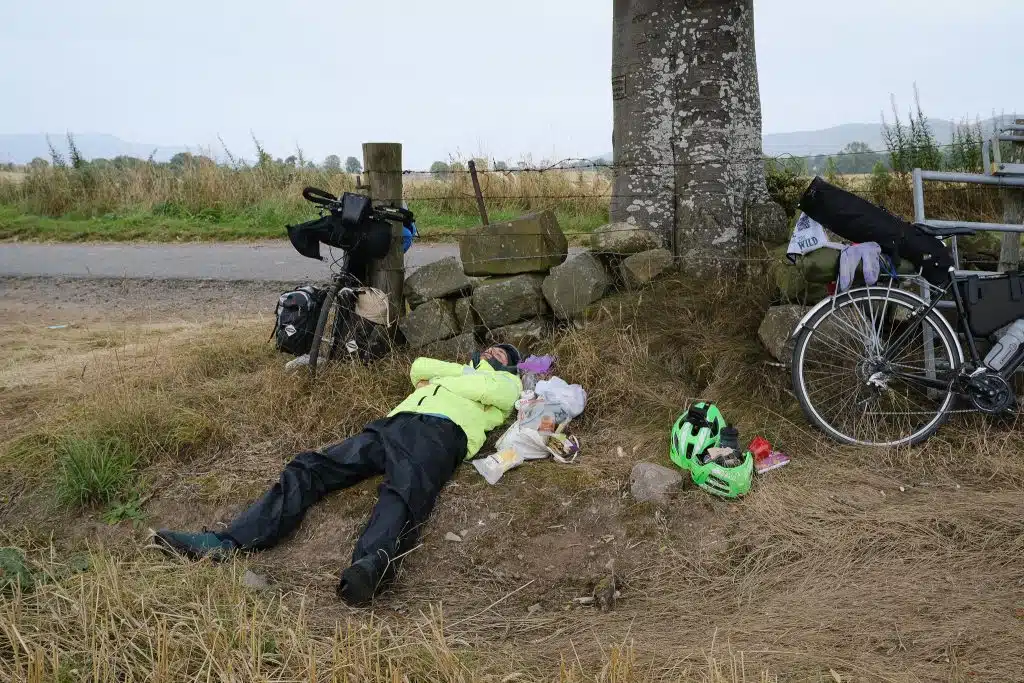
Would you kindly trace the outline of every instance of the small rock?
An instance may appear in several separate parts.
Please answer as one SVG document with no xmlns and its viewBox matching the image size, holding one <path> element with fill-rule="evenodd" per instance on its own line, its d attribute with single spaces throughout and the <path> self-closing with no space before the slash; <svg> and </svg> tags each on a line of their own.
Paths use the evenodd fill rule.
<svg viewBox="0 0 1024 683">
<path fill-rule="evenodd" d="M 634 499 L 639 502 L 650 502 L 660 504 L 667 504 L 673 492 L 677 490 L 683 480 L 682 474 L 676 470 L 652 463 L 640 462 L 633 467 L 630 477 L 630 490 Z"/>
<path fill-rule="evenodd" d="M 529 606 L 527 611 L 529 615 L 531 615 L 541 610 L 542 607 L 540 603 L 536 603 L 530 606 Z"/>
<path fill-rule="evenodd" d="M 33 574 L 24 555 L 19 549 L 12 547 L 0 548 L 0 593 L 7 592 L 15 592 L 16 590 L 29 591 L 34 584 Z"/>
<path fill-rule="evenodd" d="M 246 570 L 242 578 L 242 583 L 245 587 L 258 590 L 269 588 L 269 583 L 267 578 L 250 570 Z"/>
<path fill-rule="evenodd" d="M 521 560 L 520 561 L 524 559 L 524 555 L 520 553 L 521 554 L 517 554 L 517 560 Z"/>
<path fill-rule="evenodd" d="M 623 260 L 620 266 L 620 272 L 624 285 L 630 289 L 636 289 L 654 280 L 673 264 L 673 257 L 670 251 L 660 248 L 628 256 Z"/>
<path fill-rule="evenodd" d="M 905 490 L 906 490 L 904 486 L 900 486 L 899 489 L 900 492 L 905 492 Z"/>
<path fill-rule="evenodd" d="M 593 596 L 596 603 L 600 610 L 604 612 L 608 611 L 614 608 L 617 593 L 614 575 L 601 579 L 594 588 Z"/>
<path fill-rule="evenodd" d="M 578 597 L 573 599 L 573 603 L 574 602 L 580 605 L 591 605 L 595 603 L 595 598 L 592 596 L 584 596 L 582 597 Z"/>
<path fill-rule="evenodd" d="M 459 534 L 463 539 L 469 534 L 469 530 L 468 529 L 464 529 L 459 532 Z"/>
<path fill-rule="evenodd" d="M 445 540 L 453 542 L 462 542 L 463 538 L 459 535 L 453 532 L 447 532 L 445 535 Z"/>
<path fill-rule="evenodd" d="M 795 340 L 792 336 L 796 326 L 810 308 L 796 305 L 773 306 L 768 310 L 758 330 L 758 336 L 765 347 L 774 358 L 788 367 L 791 363 Z"/>
<path fill-rule="evenodd" d="M 598 228 L 592 233 L 591 241 L 594 252 L 605 254 L 630 255 L 662 247 L 661 238 L 655 233 L 628 223 L 621 222 L 609 224 Z"/>
</svg>

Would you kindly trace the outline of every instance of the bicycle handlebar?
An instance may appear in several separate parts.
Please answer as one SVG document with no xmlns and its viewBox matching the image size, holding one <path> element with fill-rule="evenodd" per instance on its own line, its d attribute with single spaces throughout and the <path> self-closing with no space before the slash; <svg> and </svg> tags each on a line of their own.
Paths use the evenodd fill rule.
<svg viewBox="0 0 1024 683">
<path fill-rule="evenodd" d="M 342 208 L 342 200 L 325 190 L 313 187 L 307 187 L 302 190 L 302 195 L 306 200 L 329 209 L 333 212 L 340 212 Z M 373 206 L 372 210 L 373 216 L 379 220 L 386 220 L 400 222 L 406 226 L 410 226 L 414 220 L 414 213 L 408 209 L 386 206 Z"/>
<path fill-rule="evenodd" d="M 302 195 L 306 200 L 316 204 L 328 207 L 338 203 L 338 198 L 329 192 L 315 187 L 307 187 L 302 190 Z"/>
</svg>

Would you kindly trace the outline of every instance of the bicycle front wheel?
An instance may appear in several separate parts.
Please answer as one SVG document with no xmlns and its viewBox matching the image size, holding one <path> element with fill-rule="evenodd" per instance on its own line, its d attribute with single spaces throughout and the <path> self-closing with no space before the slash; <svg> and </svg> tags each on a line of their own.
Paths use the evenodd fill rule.
<svg viewBox="0 0 1024 683">
<path fill-rule="evenodd" d="M 332 359 L 334 354 L 336 321 L 339 313 L 337 303 L 341 283 L 333 282 L 329 288 L 323 302 L 310 347 L 308 368 L 311 376 L 315 379 L 318 363 Z"/>
<path fill-rule="evenodd" d="M 926 307 L 922 300 L 900 290 L 877 287 L 857 289 L 838 296 L 814 314 L 797 335 L 793 354 L 792 377 L 794 390 L 807 418 L 834 440 L 847 444 L 887 447 L 913 445 L 924 441 L 942 425 L 954 403 L 953 379 L 964 359 L 961 345 L 945 319 L 935 310 L 921 316 Z"/>
</svg>

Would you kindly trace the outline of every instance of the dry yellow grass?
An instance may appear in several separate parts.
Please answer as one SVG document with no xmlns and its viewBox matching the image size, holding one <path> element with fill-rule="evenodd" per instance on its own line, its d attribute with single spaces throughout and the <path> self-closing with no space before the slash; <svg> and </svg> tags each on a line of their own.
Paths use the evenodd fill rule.
<svg viewBox="0 0 1024 683">
<path fill-rule="evenodd" d="M 370 483 L 318 505 L 294 538 L 280 548 L 222 567 L 171 561 L 145 548 L 144 529 L 102 524 L 99 510 L 64 510 L 52 503 L 52 438 L 67 434 L 117 433 L 143 451 L 147 525 L 195 528 L 228 518 L 272 480 L 288 453 L 343 437 L 386 410 L 406 393 L 406 357 L 369 367 L 335 367 L 316 385 L 283 372 L 258 323 L 228 323 L 215 335 L 144 340 L 129 354 L 115 347 L 92 350 L 83 380 L 70 368 L 6 390 L 9 440 L 0 457 L 0 543 L 22 546 L 45 581 L 31 592 L 0 597 L 0 680 L 61 680 L 53 671 L 79 669 L 68 680 L 161 680 L 410 680 L 769 681 L 1024 681 L 1024 520 L 1024 464 L 1020 431 L 973 418 L 957 418 L 922 448 L 881 452 L 838 447 L 808 428 L 789 394 L 787 375 L 767 364 L 753 332 L 767 297 L 754 285 L 670 281 L 641 294 L 609 299 L 583 328 L 565 333 L 553 346 L 561 375 L 586 386 L 592 399 L 576 430 L 583 442 L 583 463 L 573 468 L 538 462 L 508 473 L 498 487 L 489 487 L 468 467 L 444 493 L 420 547 L 407 560 L 398 583 L 369 613 L 349 610 L 334 599 L 333 584 L 374 497 Z M 667 464 L 667 426 L 685 405 L 698 398 L 715 399 L 746 436 L 762 433 L 795 457 L 792 465 L 759 480 L 747 499 L 728 505 L 690 487 L 664 511 L 633 503 L 621 494 L 633 462 L 643 459 Z M 574 605 L 612 560 L 623 597 L 608 614 Z M 267 592 L 242 588 L 239 575 L 248 567 L 273 578 Z M 470 529 L 465 543 L 445 543 L 445 531 Z M 79 552 L 91 553 L 89 569 L 72 570 Z"/>
</svg>

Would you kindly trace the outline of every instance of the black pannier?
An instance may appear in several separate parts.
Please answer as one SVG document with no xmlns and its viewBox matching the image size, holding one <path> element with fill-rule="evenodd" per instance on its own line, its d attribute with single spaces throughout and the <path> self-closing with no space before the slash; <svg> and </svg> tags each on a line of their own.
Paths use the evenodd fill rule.
<svg viewBox="0 0 1024 683">
<path fill-rule="evenodd" d="M 338 314 L 334 320 L 333 338 L 335 343 L 329 354 L 329 360 L 349 359 L 370 362 L 384 357 L 395 347 L 391 334 L 393 325 L 386 295 L 372 288 L 361 288 L 357 290 L 345 288 L 338 292 L 337 309 Z"/>
<path fill-rule="evenodd" d="M 970 332 L 977 337 L 986 337 L 1017 320 L 1024 317 L 1024 281 L 1019 274 L 1010 274 L 1002 276 L 988 277 L 972 276 L 958 283 L 967 313 Z"/>
<path fill-rule="evenodd" d="M 327 291 L 309 284 L 280 295 L 275 311 L 275 323 L 271 338 L 275 340 L 275 346 L 280 351 L 298 356 L 309 352 L 317 323 Z"/>
<path fill-rule="evenodd" d="M 932 284 L 945 285 L 949 282 L 948 269 L 953 263 L 952 256 L 948 248 L 937 239 L 920 231 L 917 227 L 895 216 L 883 209 L 852 193 L 830 184 L 820 177 L 816 177 L 801 198 L 800 207 L 806 214 L 842 238 L 858 243 L 877 242 L 883 253 L 890 257 L 896 268 L 903 257 L 922 270 L 922 276 Z"/>
</svg>

